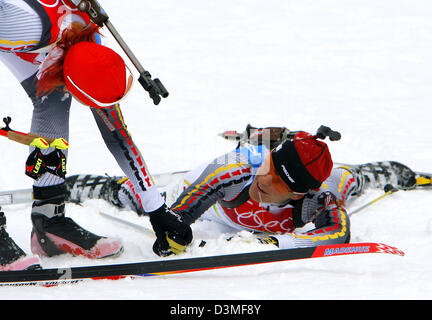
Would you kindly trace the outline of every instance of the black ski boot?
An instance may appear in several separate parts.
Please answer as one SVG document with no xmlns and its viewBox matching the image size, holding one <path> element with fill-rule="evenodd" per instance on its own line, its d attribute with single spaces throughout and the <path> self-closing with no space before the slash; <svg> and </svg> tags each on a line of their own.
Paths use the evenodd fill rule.
<svg viewBox="0 0 432 320">
<path fill-rule="evenodd" d="M 416 173 L 406 166 L 398 162 L 392 161 L 384 161 L 382 162 L 376 162 L 346 167 L 356 178 L 360 187 L 360 191 L 368 186 L 376 188 L 384 188 L 387 184 L 391 184 L 394 187 L 404 190 L 409 190 L 416 187 Z"/>
<path fill-rule="evenodd" d="M 66 201 L 74 203 L 82 203 L 88 199 L 103 199 L 120 208 L 124 208 L 123 204 L 119 201 L 118 194 L 122 184 L 128 179 L 125 177 L 113 177 L 97 175 L 74 175 L 66 178 L 66 186 L 67 190 Z"/>
<path fill-rule="evenodd" d="M 69 202 L 80 204 L 89 199 L 102 199 L 121 209 L 129 207 L 139 215 L 144 215 L 146 214 L 137 198 L 139 199 L 138 195 L 134 194 L 134 188 L 128 177 L 113 176 L 113 177 L 97 175 L 82 174 L 72 176 L 66 179 L 66 186 L 67 190 L 66 201 Z"/>
<path fill-rule="evenodd" d="M 39 188 L 34 187 L 34 191 L 35 199 L 40 199 L 33 202 L 31 217 L 33 228 L 31 238 L 31 248 L 33 253 L 49 257 L 67 253 L 77 256 L 85 256 L 89 258 L 102 258 L 120 254 L 124 248 L 119 240 L 99 236 L 87 231 L 70 218 L 65 217 L 64 191 L 66 187 L 63 185 L 58 186 Z"/>
<path fill-rule="evenodd" d="M 30 270 L 41 269 L 39 258 L 36 256 L 27 256 L 23 250 L 19 247 L 9 235 L 6 230 L 6 219 L 3 212 L 0 211 L 0 271 L 7 271 Z"/>
</svg>

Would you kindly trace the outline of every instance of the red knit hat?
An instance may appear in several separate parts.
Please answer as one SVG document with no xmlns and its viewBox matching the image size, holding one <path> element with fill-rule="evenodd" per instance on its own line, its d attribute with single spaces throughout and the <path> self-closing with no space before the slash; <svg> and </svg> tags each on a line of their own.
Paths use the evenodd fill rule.
<svg viewBox="0 0 432 320">
<path fill-rule="evenodd" d="M 272 153 L 272 159 L 276 170 L 281 177 L 293 191 L 302 193 L 307 192 L 311 189 L 317 189 L 330 175 L 333 165 L 332 159 L 327 144 L 321 141 L 317 140 L 317 136 L 313 136 L 307 132 L 301 131 L 294 136 L 293 140 L 287 140 L 276 148 Z"/>
<path fill-rule="evenodd" d="M 64 62 L 63 69 L 65 81 L 68 91 L 72 93 L 75 97 L 85 104 L 91 107 L 100 108 L 108 107 L 116 104 L 125 97 L 129 91 L 133 81 L 131 72 L 127 80 L 127 67 L 120 55 L 107 47 L 91 42 L 79 42 L 71 47 L 67 53 Z"/>
</svg>

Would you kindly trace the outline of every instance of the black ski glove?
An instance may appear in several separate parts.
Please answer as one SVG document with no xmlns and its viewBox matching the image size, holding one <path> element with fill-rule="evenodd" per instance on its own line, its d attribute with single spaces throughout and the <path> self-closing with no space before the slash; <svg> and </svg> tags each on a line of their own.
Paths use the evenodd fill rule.
<svg viewBox="0 0 432 320">
<path fill-rule="evenodd" d="M 36 180 L 38 180 L 43 174 L 47 172 L 47 170 L 44 156 L 39 148 L 34 148 L 36 149 L 32 151 L 28 157 L 26 161 L 25 168 L 25 174 L 30 177 Z"/>
<path fill-rule="evenodd" d="M 28 157 L 26 161 L 26 169 L 25 171 L 26 175 L 36 180 L 38 180 L 44 173 L 48 172 L 52 174 L 60 177 L 65 179 L 66 171 L 66 159 L 65 155 L 61 150 L 57 149 L 44 156 L 39 148 L 35 148 Z M 53 167 L 54 169 L 48 168 Z"/>
<path fill-rule="evenodd" d="M 178 254 L 184 252 L 187 245 L 191 243 L 193 237 L 191 228 L 182 220 L 181 216 L 170 210 L 165 204 L 161 208 L 151 213 L 149 213 L 150 221 L 157 238 L 153 246 L 153 251 L 160 256 L 168 256 L 172 254 Z"/>
<path fill-rule="evenodd" d="M 51 173 L 64 179 L 65 179 L 66 175 L 66 159 L 65 155 L 61 150 L 57 149 L 54 150 L 54 151 L 45 156 L 45 163 L 47 167 L 53 167 L 53 169 L 51 169 L 47 168 L 47 171 Z"/>
<path fill-rule="evenodd" d="M 325 226 L 332 224 L 333 217 L 331 214 L 332 211 L 337 211 L 341 210 L 347 212 L 342 202 L 337 199 L 332 193 L 327 191 L 328 192 L 321 193 L 318 198 L 318 203 L 320 206 L 316 212 L 314 217 L 313 222 L 316 228 L 321 228 Z"/>
<path fill-rule="evenodd" d="M 315 221 L 321 213 L 327 213 L 336 207 L 345 209 L 343 207 L 343 203 L 336 198 L 331 192 L 327 191 L 325 192 L 317 192 L 309 193 L 303 198 L 295 202 L 294 207 L 293 219 L 296 227 L 302 227 L 306 224 L 310 222 L 316 223 Z M 320 219 L 323 219 L 325 215 L 321 215 Z"/>
</svg>

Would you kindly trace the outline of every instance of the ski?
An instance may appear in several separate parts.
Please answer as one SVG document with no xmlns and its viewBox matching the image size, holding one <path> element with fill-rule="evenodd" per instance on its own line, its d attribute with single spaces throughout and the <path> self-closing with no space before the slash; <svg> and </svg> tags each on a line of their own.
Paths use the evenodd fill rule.
<svg viewBox="0 0 432 320">
<path fill-rule="evenodd" d="M 21 189 L 0 191 L 0 205 L 14 205 L 18 204 L 31 203 L 33 200 L 33 192 L 31 188 Z M 154 174 L 152 176 L 154 180 L 156 186 L 160 191 L 162 195 L 164 195 L 165 189 L 171 182 L 181 178 L 189 171 L 184 171 L 179 171 L 162 173 Z"/>
<path fill-rule="evenodd" d="M 0 191 L 0 206 L 3 205 L 10 205 L 26 203 L 31 203 L 33 200 L 32 193 L 32 189 L 16 189 L 18 190 L 14 190 Z"/>
<path fill-rule="evenodd" d="M 290 249 L 281 249 L 265 251 L 213 256 L 178 259 L 168 259 L 135 263 L 102 265 L 64 268 L 16 271 L 0 271 L 0 286 L 22 286 L 31 285 L 54 286 L 75 283 L 87 280 L 96 280 L 105 279 L 116 280 L 130 277 L 134 278 L 141 277 L 166 275 L 199 271 L 253 265 L 267 263 L 306 259 L 370 253 L 383 253 L 404 256 L 404 252 L 394 247 L 379 243 L 354 243 L 350 244 L 342 244 Z"/>
</svg>

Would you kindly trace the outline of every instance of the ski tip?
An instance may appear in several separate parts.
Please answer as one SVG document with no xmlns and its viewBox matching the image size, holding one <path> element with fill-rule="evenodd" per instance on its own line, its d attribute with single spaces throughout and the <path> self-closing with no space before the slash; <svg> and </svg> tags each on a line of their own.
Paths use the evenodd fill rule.
<svg viewBox="0 0 432 320">
<path fill-rule="evenodd" d="M 416 183 L 417 187 L 431 187 L 432 189 L 432 179 L 431 177 L 419 176 L 418 176 L 416 180 Z"/>
<path fill-rule="evenodd" d="M 380 253 L 384 253 L 393 254 L 401 256 L 405 256 L 405 253 L 401 250 L 395 247 L 384 244 L 377 244 L 377 252 Z"/>
</svg>

